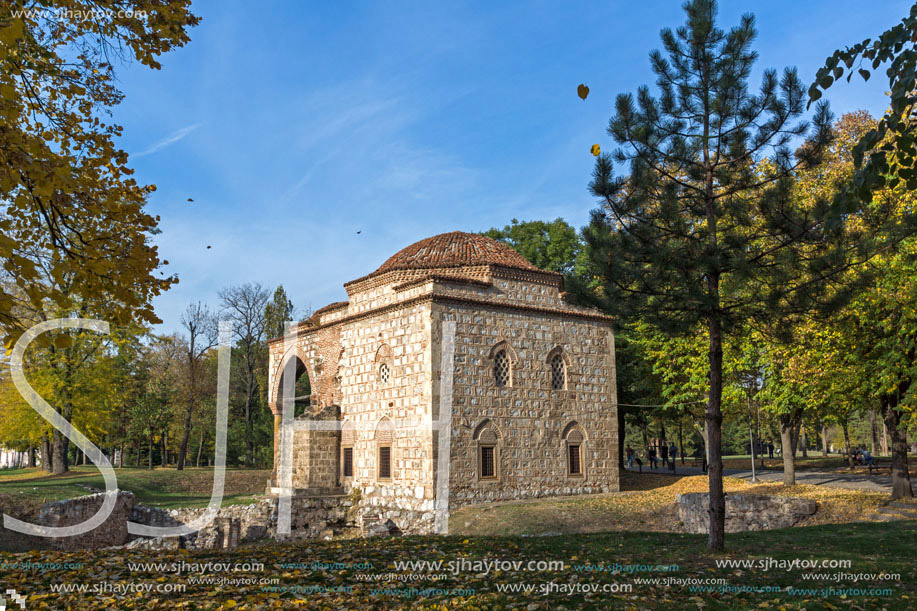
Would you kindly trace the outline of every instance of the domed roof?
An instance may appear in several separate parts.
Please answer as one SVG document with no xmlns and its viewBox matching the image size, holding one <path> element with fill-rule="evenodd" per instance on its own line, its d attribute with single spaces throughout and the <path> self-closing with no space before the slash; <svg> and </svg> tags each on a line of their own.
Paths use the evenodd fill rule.
<svg viewBox="0 0 917 611">
<path fill-rule="evenodd" d="M 397 252 L 370 275 L 373 276 L 395 270 L 435 269 L 482 265 L 495 265 L 533 271 L 542 271 L 511 247 L 504 243 L 482 235 L 456 231 L 441 234 L 421 240 Z"/>
</svg>

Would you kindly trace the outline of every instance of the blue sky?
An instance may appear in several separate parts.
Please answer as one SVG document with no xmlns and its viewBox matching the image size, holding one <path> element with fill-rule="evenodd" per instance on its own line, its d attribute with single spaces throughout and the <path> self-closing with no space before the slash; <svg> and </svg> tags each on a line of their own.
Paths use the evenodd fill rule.
<svg viewBox="0 0 917 611">
<path fill-rule="evenodd" d="M 158 185 L 149 210 L 161 216 L 160 251 L 181 283 L 154 302 L 165 332 L 178 328 L 180 312 L 193 299 L 216 305 L 220 287 L 253 280 L 272 288 L 282 283 L 299 309 L 316 308 L 347 297 L 341 284 L 372 271 L 394 252 L 418 239 L 450 230 L 479 231 L 511 221 L 563 217 L 576 226 L 584 224 L 594 204 L 586 189 L 592 167 L 591 144 L 613 148 L 605 130 L 615 95 L 653 82 L 647 54 L 659 45 L 658 30 L 683 23 L 681 1 L 529 2 L 322 2 L 216 0 L 193 3 L 203 20 L 186 47 L 164 57 L 160 72 L 133 63 L 119 72 L 126 99 L 114 112 L 125 130 L 122 142 L 141 181 Z M 757 15 L 759 68 L 795 65 L 807 83 L 832 50 L 881 32 L 907 14 L 908 1 L 721 1 L 720 26 L 733 26 L 743 12 Z M 886 104 L 881 78 L 837 86 L 829 95 L 835 115 L 862 107 L 878 115 Z M 584 81 L 592 90 L 586 103 L 576 97 L 576 86 Z"/>
</svg>

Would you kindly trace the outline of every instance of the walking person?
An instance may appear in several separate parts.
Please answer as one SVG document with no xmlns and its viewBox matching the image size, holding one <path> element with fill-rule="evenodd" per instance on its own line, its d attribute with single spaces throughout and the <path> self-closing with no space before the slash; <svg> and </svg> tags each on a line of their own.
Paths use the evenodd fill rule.
<svg viewBox="0 0 917 611">
<path fill-rule="evenodd" d="M 626 452 L 627 468 L 633 468 L 634 456 L 635 454 L 633 449 L 629 445 L 626 448 Z"/>
<path fill-rule="evenodd" d="M 668 468 L 668 447 L 665 441 L 663 439 L 660 443 L 660 457 L 663 468 Z"/>
<path fill-rule="evenodd" d="M 657 455 L 655 447 L 651 446 L 647 450 L 647 458 L 651 465 L 654 470 L 657 466 Z"/>
<path fill-rule="evenodd" d="M 669 453 L 671 468 L 674 472 L 677 457 L 679 452 L 677 447 L 673 441 L 669 448 Z"/>
<path fill-rule="evenodd" d="M 774 457 L 774 451 L 775 447 L 772 441 L 768 439 L 767 447 L 768 451 L 769 459 L 773 459 Z"/>
</svg>

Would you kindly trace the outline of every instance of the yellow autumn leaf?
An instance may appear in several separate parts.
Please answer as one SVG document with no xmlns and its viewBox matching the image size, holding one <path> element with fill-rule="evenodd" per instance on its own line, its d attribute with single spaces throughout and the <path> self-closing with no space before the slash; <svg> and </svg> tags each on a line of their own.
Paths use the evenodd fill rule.
<svg viewBox="0 0 917 611">
<path fill-rule="evenodd" d="M 580 84 L 577 89 L 577 93 L 580 98 L 585 101 L 590 91 L 588 87 L 584 84 Z"/>
<path fill-rule="evenodd" d="M 598 156 L 601 152 L 600 146 L 599 144 L 595 144 L 591 147 L 590 151 L 594 156 Z"/>
</svg>

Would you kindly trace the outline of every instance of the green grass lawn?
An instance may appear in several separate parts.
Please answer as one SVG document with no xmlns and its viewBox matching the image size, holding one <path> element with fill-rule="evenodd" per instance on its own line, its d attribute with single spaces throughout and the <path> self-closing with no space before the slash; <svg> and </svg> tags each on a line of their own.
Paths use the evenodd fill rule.
<svg viewBox="0 0 917 611">
<path fill-rule="evenodd" d="M 187 468 L 182 471 L 171 468 L 158 468 L 151 470 L 140 468 L 116 468 L 119 489 L 132 491 L 142 503 L 163 508 L 192 507 L 203 507 L 209 503 L 213 479 L 213 468 Z M 18 500 L 25 504 L 33 504 L 85 495 L 104 488 L 104 481 L 99 471 L 93 466 L 75 466 L 67 474 L 51 476 L 36 468 L 0 470 L 0 494 L 9 502 Z M 227 468 L 223 505 L 255 502 L 255 496 L 263 493 L 271 472 L 267 470 L 235 469 Z"/>
<path fill-rule="evenodd" d="M 82 553 L 1 554 L 0 563 L 32 561 L 80 563 L 78 568 L 43 571 L 39 569 L 0 570 L 0 582 L 28 597 L 26 608 L 51 608 L 244 609 L 306 608 L 311 609 L 608 609 L 913 609 L 917 600 L 917 566 L 913 555 L 917 540 L 917 522 L 832 525 L 727 535 L 727 552 L 710 555 L 704 536 L 666 533 L 623 532 L 542 537 L 414 537 L 272 543 L 221 552 L 163 552 L 102 550 Z M 120 594 L 113 589 L 131 584 L 186 588 L 182 594 Z M 850 567 L 841 569 L 790 569 L 773 563 L 795 561 L 851 561 Z M 208 563 L 242 564 L 241 570 L 205 573 L 222 584 L 200 584 L 200 570 Z M 442 569 L 430 571 L 395 566 L 396 561 L 443 561 Z M 760 562 L 762 568 L 719 568 L 714 562 L 727 559 Z M 475 561 L 521 561 L 521 568 L 507 567 L 484 572 Z M 87 593 L 52 593 L 53 584 L 82 584 L 91 589 Z M 533 565 L 529 571 L 524 568 L 531 561 L 560 561 L 563 568 Z M 135 562 L 169 563 L 158 567 L 129 566 Z M 667 578 L 670 582 L 645 583 L 638 580 Z M 678 566 L 668 571 L 658 570 L 661 564 Z M 702 583 L 709 579 L 724 580 L 718 584 Z M 171 563 L 183 566 L 180 575 Z M 109 590 L 99 595 L 92 588 Z"/>
</svg>

